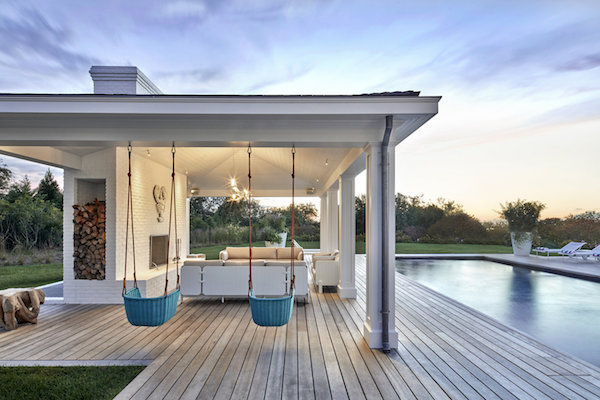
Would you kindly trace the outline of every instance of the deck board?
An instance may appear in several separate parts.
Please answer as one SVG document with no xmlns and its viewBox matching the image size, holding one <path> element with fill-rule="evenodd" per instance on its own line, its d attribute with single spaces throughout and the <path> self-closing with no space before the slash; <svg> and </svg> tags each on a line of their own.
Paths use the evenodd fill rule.
<svg viewBox="0 0 600 400">
<path fill-rule="evenodd" d="M 252 322 L 247 301 L 231 299 L 223 304 L 218 300 L 186 298 L 175 316 L 165 325 L 153 328 L 128 325 L 122 306 L 80 305 L 43 305 L 38 325 L 25 325 L 14 331 L 0 331 L 0 361 L 39 362 L 92 362 L 153 360 L 119 395 L 117 399 L 274 398 L 297 399 L 445 399 L 600 399 L 600 369 L 551 348 L 482 314 L 397 274 L 395 322 L 399 335 L 399 348 L 387 354 L 369 348 L 362 336 L 366 298 L 366 271 L 364 257 L 358 256 L 356 269 L 357 299 L 340 299 L 336 293 L 310 293 L 310 303 L 297 303 L 289 325 L 281 327 L 258 327 Z"/>
</svg>

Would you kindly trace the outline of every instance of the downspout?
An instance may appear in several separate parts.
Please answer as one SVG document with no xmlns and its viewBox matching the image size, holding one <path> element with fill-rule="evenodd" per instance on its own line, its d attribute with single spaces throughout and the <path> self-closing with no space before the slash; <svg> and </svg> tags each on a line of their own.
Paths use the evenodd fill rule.
<svg viewBox="0 0 600 400">
<path fill-rule="evenodd" d="M 389 335 L 389 295 L 388 291 L 389 269 L 389 262 L 388 258 L 389 250 L 389 222 L 387 213 L 389 205 L 389 187 L 388 183 L 389 179 L 389 145 L 392 127 L 393 127 L 393 116 L 389 114 L 386 118 L 385 130 L 381 150 L 381 162 L 382 166 L 381 170 L 382 188 L 382 230 L 381 234 L 382 242 L 382 260 L 381 264 L 382 268 L 381 272 L 382 286 L 381 295 L 382 293 L 382 307 L 381 311 L 382 317 L 382 349 L 384 353 L 390 352 Z"/>
</svg>

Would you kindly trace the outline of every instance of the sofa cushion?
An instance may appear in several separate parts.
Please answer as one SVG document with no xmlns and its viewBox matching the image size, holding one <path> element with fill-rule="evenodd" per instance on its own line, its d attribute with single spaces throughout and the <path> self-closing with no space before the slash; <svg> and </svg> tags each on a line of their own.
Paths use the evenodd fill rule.
<svg viewBox="0 0 600 400">
<path fill-rule="evenodd" d="M 313 261 L 322 260 L 334 260 L 335 258 L 335 256 L 331 255 L 322 255 L 316 256 L 318 255 L 313 255 L 312 257 Z"/>
<path fill-rule="evenodd" d="M 253 247 L 252 250 L 252 256 L 253 260 L 256 259 L 277 259 L 277 257 L 276 248 L 267 248 Z"/>
<path fill-rule="evenodd" d="M 223 261 L 219 260 L 208 260 L 192 259 L 188 259 L 184 261 L 183 265 L 186 266 L 221 266 L 223 265 Z"/>
<path fill-rule="evenodd" d="M 249 266 L 249 259 L 238 259 L 236 260 L 230 260 L 224 261 L 223 265 L 226 266 Z M 254 260 L 253 258 L 252 263 L 252 267 L 259 266 L 265 266 L 265 260 Z"/>
<path fill-rule="evenodd" d="M 277 259 L 290 259 L 291 257 L 291 247 L 287 247 L 283 248 L 273 248 L 276 250 L 277 254 Z M 303 249 L 301 248 L 294 247 L 293 252 L 294 250 L 294 259 L 298 259 L 299 255 L 302 253 Z"/>
<path fill-rule="evenodd" d="M 249 259 L 249 248 L 247 247 L 226 247 L 227 257 L 228 255 L 227 259 Z"/>
</svg>

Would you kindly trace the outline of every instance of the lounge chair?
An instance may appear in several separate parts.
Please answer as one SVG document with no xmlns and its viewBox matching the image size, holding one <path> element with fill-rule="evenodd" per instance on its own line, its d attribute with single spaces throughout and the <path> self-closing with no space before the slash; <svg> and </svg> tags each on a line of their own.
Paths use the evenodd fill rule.
<svg viewBox="0 0 600 400">
<path fill-rule="evenodd" d="M 544 247 L 538 247 L 532 250 L 538 255 L 541 253 L 546 253 L 546 256 L 549 256 L 551 254 L 555 254 L 566 255 L 568 256 L 581 249 L 587 242 L 571 242 L 559 249 L 551 249 Z"/>
<path fill-rule="evenodd" d="M 596 257 L 597 260 L 600 261 L 600 245 L 599 245 L 594 248 L 595 249 L 589 250 L 584 249 L 575 251 L 573 254 L 568 256 L 572 257 L 576 257 L 580 256 L 581 257 L 585 260 L 589 257 L 591 256 Z"/>
</svg>

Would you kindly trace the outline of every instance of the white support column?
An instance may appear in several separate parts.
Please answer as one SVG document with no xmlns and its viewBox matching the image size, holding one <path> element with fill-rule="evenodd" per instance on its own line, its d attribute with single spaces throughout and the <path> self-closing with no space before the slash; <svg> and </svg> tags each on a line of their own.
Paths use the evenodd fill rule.
<svg viewBox="0 0 600 400">
<path fill-rule="evenodd" d="M 327 195 L 326 193 L 321 196 L 320 209 L 320 252 L 324 252 L 328 251 L 329 247 L 328 243 L 327 222 L 328 224 L 327 215 Z"/>
<path fill-rule="evenodd" d="M 381 273 L 383 257 L 387 257 L 389 262 L 388 296 L 390 313 L 389 340 L 390 348 L 397 348 L 398 336 L 395 330 L 395 287 L 394 248 L 395 236 L 391 230 L 395 230 L 394 195 L 394 145 L 390 146 L 390 171 L 388 184 L 391 195 L 390 207 L 386 210 L 382 210 L 382 192 L 383 187 L 381 179 L 381 143 L 369 144 L 366 149 L 367 159 L 366 227 L 366 244 L 367 266 L 366 288 L 367 292 L 366 319 L 364 326 L 364 336 L 371 348 L 382 348 L 382 288 Z M 387 235 L 392 242 L 390 249 L 390 254 L 382 255 L 382 218 L 388 218 L 391 222 L 390 230 Z"/>
<path fill-rule="evenodd" d="M 341 298 L 356 298 L 357 293 L 355 283 L 355 240 L 356 232 L 355 209 L 355 191 L 354 176 L 346 176 L 342 175 L 339 179 L 339 192 L 340 196 L 339 207 L 339 243 L 338 247 L 340 251 L 340 270 L 339 274 L 340 280 L 338 286 L 338 293 Z"/>
<path fill-rule="evenodd" d="M 338 189 L 329 189 L 327 192 L 327 221 L 328 251 L 332 251 L 338 248 L 338 216 Z"/>
<path fill-rule="evenodd" d="M 187 190 L 185 190 L 186 197 L 185 208 L 185 218 L 184 222 L 185 228 L 184 232 L 186 233 L 185 239 L 181 239 L 183 240 L 180 257 L 184 258 L 190 254 L 191 246 L 190 239 L 191 241 L 190 228 L 190 206 L 191 198 L 187 196 Z M 186 185 L 183 187 L 187 189 L 187 176 L 186 179 Z"/>
</svg>

